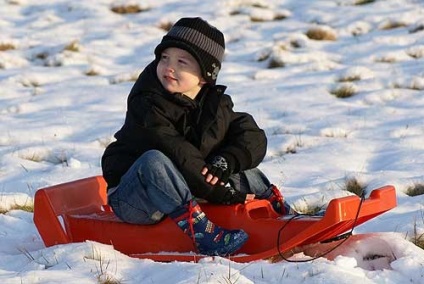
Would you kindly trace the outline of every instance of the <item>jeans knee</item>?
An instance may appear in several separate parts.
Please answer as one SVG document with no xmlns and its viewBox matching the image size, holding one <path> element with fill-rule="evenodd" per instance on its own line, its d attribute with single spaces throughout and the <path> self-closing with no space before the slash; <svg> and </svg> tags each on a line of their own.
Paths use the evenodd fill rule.
<svg viewBox="0 0 424 284">
<path fill-rule="evenodd" d="M 139 167 L 144 168 L 142 167 L 147 167 L 148 169 L 152 169 L 160 167 L 160 168 L 167 164 L 171 162 L 170 160 L 165 154 L 158 150 L 149 150 L 142 154 L 138 160 Z"/>
<path fill-rule="evenodd" d="M 137 161 L 136 168 L 138 175 L 146 182 L 153 182 L 157 183 L 157 180 L 173 180 L 176 176 L 181 177 L 181 174 L 175 166 L 173 162 L 162 152 L 157 150 L 150 150 L 141 155 L 141 156 Z"/>
<path fill-rule="evenodd" d="M 151 161 L 167 159 L 169 158 L 162 152 L 158 150 L 149 150 L 147 151 L 141 155 L 140 159 L 151 162 Z"/>
</svg>

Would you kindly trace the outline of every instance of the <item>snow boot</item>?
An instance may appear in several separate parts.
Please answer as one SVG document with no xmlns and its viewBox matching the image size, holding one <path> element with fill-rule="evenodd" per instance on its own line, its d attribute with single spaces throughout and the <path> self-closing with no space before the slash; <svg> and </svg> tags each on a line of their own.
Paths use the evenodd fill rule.
<svg viewBox="0 0 424 284">
<path fill-rule="evenodd" d="M 270 189 L 272 193 L 271 194 L 267 199 L 271 204 L 274 210 L 278 213 L 282 215 L 297 215 L 298 213 L 292 208 L 290 206 L 287 202 L 285 202 L 283 197 L 280 191 L 275 185 L 271 185 Z"/>
<path fill-rule="evenodd" d="M 209 220 L 196 201 L 191 201 L 187 204 L 180 207 L 168 215 L 192 240 L 199 253 L 211 256 L 227 256 L 232 254 L 242 247 L 248 239 L 248 235 L 242 230 L 227 230 L 216 225 Z"/>
</svg>

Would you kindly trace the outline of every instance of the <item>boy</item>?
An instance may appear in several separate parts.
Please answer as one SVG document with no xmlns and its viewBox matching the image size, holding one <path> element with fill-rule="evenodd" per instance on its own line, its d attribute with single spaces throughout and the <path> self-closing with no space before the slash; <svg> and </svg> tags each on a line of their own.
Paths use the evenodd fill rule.
<svg viewBox="0 0 424 284">
<path fill-rule="evenodd" d="M 275 208 L 280 211 L 284 210 L 281 195 L 277 189 L 271 185 L 265 176 L 256 168 L 266 155 L 267 137 L 248 113 L 233 112 L 231 98 L 224 93 L 226 87 L 215 84 L 220 70 L 225 48 L 224 37 L 220 31 L 200 18 L 182 18 L 169 30 L 155 50 L 155 60 L 146 67 L 134 85 L 128 97 L 126 118 L 123 126 L 115 135 L 116 140 L 107 147 L 102 158 L 103 175 L 108 184 L 108 201 L 117 216 L 125 222 L 140 224 L 154 224 L 168 216 L 191 238 L 198 251 L 203 254 L 223 256 L 233 254 L 249 239 L 244 230 L 227 230 L 212 223 L 202 211 L 195 197 L 219 204 L 245 203 L 247 193 L 255 193 L 257 198 L 266 198 L 272 201 Z"/>
</svg>

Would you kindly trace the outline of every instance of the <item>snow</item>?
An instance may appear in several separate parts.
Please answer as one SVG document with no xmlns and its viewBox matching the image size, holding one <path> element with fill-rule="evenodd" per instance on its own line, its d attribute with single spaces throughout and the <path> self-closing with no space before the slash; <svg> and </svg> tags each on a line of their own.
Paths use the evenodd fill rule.
<svg viewBox="0 0 424 284">
<path fill-rule="evenodd" d="M 126 1 L 0 0 L 0 41 L 0 209 L 7 212 L 0 215 L 0 283 L 19 283 L 344 283 L 424 283 L 424 251 L 409 241 L 414 236 L 424 237 L 424 194 L 411 197 L 406 194 L 408 187 L 423 183 L 424 149 L 424 95 L 424 5 L 420 0 L 378 0 L 357 6 L 358 0 L 289 1 L 265 0 L 179 1 Z M 137 75 L 153 58 L 153 50 L 165 32 L 161 27 L 187 16 L 201 16 L 223 31 L 227 42 L 226 56 L 218 82 L 228 86 L 237 110 L 251 112 L 269 137 L 268 153 L 260 167 L 282 191 L 287 200 L 299 209 L 325 205 L 332 199 L 350 194 L 342 189 L 347 179 L 354 178 L 366 185 L 367 195 L 372 189 L 388 184 L 396 186 L 398 207 L 355 228 L 355 236 L 326 257 L 303 263 L 259 261 L 245 264 L 231 262 L 224 258 L 204 259 L 199 263 L 162 263 L 131 258 L 106 245 L 90 242 L 45 247 L 33 223 L 33 214 L 14 208 L 18 205 L 31 205 L 36 189 L 64 182 L 100 174 L 100 156 L 123 122 L 127 96 Z M 138 5 L 143 12 L 132 14 L 115 14 L 110 8 L 129 4 Z M 350 86 L 354 96 L 342 99 L 329 93 L 343 86 Z M 326 40 L 312 40 L 305 35 L 312 28 L 329 36 Z M 271 59 L 282 66 L 270 69 Z M 305 255 L 295 255 L 293 259 L 303 259 Z"/>
</svg>

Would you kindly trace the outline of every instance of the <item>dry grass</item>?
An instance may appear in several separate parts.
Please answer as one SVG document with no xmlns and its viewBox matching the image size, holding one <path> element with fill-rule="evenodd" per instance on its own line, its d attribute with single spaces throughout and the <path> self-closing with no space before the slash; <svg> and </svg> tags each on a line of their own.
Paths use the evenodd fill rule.
<svg viewBox="0 0 424 284">
<path fill-rule="evenodd" d="M 418 91 L 424 90 L 424 86 L 421 82 L 420 78 L 418 77 L 414 77 L 408 82 L 401 83 L 399 82 L 394 82 L 392 85 L 393 88 L 398 89 L 406 89 Z"/>
<path fill-rule="evenodd" d="M 424 56 L 424 46 L 422 45 L 420 46 L 416 46 L 409 49 L 406 52 L 408 55 L 409 56 L 415 59 L 423 58 Z"/>
<path fill-rule="evenodd" d="M 270 7 L 268 4 L 263 1 L 252 2 L 250 1 L 244 1 L 247 3 L 243 3 L 243 1 L 240 1 L 240 3 L 236 9 L 231 12 L 230 15 L 237 15 L 242 13 L 241 9 L 244 7 L 248 7 L 262 9 L 269 9 Z"/>
<path fill-rule="evenodd" d="M 419 235 L 414 235 L 414 236 L 411 241 L 412 242 L 417 246 L 424 250 L 424 233 Z"/>
<path fill-rule="evenodd" d="M 403 27 L 406 27 L 408 24 L 402 21 L 394 20 L 388 20 L 384 22 L 378 27 L 382 30 L 390 30 Z"/>
<path fill-rule="evenodd" d="M 171 29 L 174 24 L 173 22 L 168 21 L 164 21 L 159 24 L 159 28 L 167 32 Z"/>
<path fill-rule="evenodd" d="M 129 4 L 127 5 L 119 5 L 113 6 L 111 7 L 111 11 L 118 14 L 134 14 L 150 10 L 150 8 L 148 7 L 141 7 L 140 5 L 134 4 Z"/>
<path fill-rule="evenodd" d="M 337 80 L 337 82 L 352 82 L 361 80 L 361 76 L 359 74 L 355 74 L 355 75 L 340 77 Z"/>
<path fill-rule="evenodd" d="M 269 59 L 268 66 L 266 66 L 270 69 L 275 68 L 285 67 L 287 62 L 284 61 L 284 57 L 282 54 L 283 51 L 287 51 L 288 47 L 283 43 L 278 43 L 270 50 L 266 50 L 258 57 L 258 61 L 262 61 L 268 59 Z"/>
<path fill-rule="evenodd" d="M 366 185 L 363 184 L 353 177 L 354 178 L 347 178 L 345 182 L 344 189 L 345 190 L 354 194 L 360 197 L 365 194 Z"/>
<path fill-rule="evenodd" d="M 270 20 L 264 19 L 263 17 L 259 17 L 254 15 L 250 17 L 250 21 L 253 22 L 257 22 L 257 23 L 261 22 L 265 22 Z"/>
<path fill-rule="evenodd" d="M 282 60 L 279 58 L 275 57 L 271 57 L 269 61 L 268 66 L 269 69 L 285 67 L 286 65 L 286 63 Z"/>
<path fill-rule="evenodd" d="M 235 16 L 240 15 L 242 14 L 240 10 L 236 9 L 229 12 L 230 17 L 231 16 Z"/>
<path fill-rule="evenodd" d="M 315 206 L 313 207 L 309 207 L 303 210 L 298 210 L 295 208 L 297 212 L 308 215 L 317 215 L 317 213 L 323 210 L 324 206 Z"/>
<path fill-rule="evenodd" d="M 421 25 L 418 25 L 414 27 L 409 30 L 409 33 L 414 33 L 419 32 L 424 30 L 424 24 L 419 24 Z"/>
<path fill-rule="evenodd" d="M 42 86 L 40 85 L 42 84 L 38 81 L 34 79 L 31 79 L 27 80 L 22 80 L 21 83 L 24 87 L 35 88 Z"/>
<path fill-rule="evenodd" d="M 274 17 L 274 20 L 283 20 L 287 18 L 288 16 L 287 14 L 283 13 L 277 12 Z"/>
<path fill-rule="evenodd" d="M 269 59 L 272 53 L 272 51 L 270 50 L 263 50 L 256 55 L 256 60 L 259 62 L 265 61 Z"/>
<path fill-rule="evenodd" d="M 424 90 L 423 84 L 421 83 L 417 80 L 412 80 L 409 86 L 407 86 L 407 89 L 418 91 Z"/>
<path fill-rule="evenodd" d="M 357 91 L 355 86 L 352 84 L 344 83 L 335 87 L 329 91 L 330 93 L 331 94 L 338 98 L 347 98 L 351 97 L 355 95 Z"/>
<path fill-rule="evenodd" d="M 300 131 L 299 133 L 295 134 L 295 139 L 292 143 L 291 145 L 287 146 L 285 153 L 288 154 L 293 154 L 297 153 L 297 149 L 300 148 L 304 147 L 304 142 L 302 138 L 302 134 Z"/>
<path fill-rule="evenodd" d="M 78 41 L 76 40 L 73 41 L 64 47 L 64 50 L 75 52 L 79 52 L 80 50 L 80 45 Z"/>
<path fill-rule="evenodd" d="M 405 193 L 409 196 L 413 197 L 414 196 L 424 195 L 424 184 L 421 184 L 417 183 L 412 186 L 408 187 Z"/>
<path fill-rule="evenodd" d="M 251 7 L 256 8 L 269 8 L 269 4 L 268 6 L 265 2 L 261 1 L 259 1 L 257 2 L 251 3 Z"/>
<path fill-rule="evenodd" d="M 415 220 L 414 225 L 414 229 L 413 234 L 414 234 L 410 239 L 411 242 L 422 249 L 424 249 L 424 233 L 420 233 L 418 229 L 417 220 Z M 421 212 L 421 220 L 424 224 L 424 212 Z"/>
<path fill-rule="evenodd" d="M 0 43 L 0 51 L 4 51 L 17 49 L 15 48 L 17 47 L 13 44 L 9 43 Z"/>
<path fill-rule="evenodd" d="M 373 61 L 380 63 L 395 63 L 399 60 L 394 56 L 390 55 L 385 55 L 378 57 Z"/>
<path fill-rule="evenodd" d="M 97 278 L 99 284 L 121 284 L 122 282 L 120 280 L 116 279 L 112 276 L 108 275 L 99 275 Z"/>
<path fill-rule="evenodd" d="M 96 76 L 100 75 L 100 72 L 93 68 L 88 69 L 87 72 L 86 70 L 84 74 L 87 76 Z"/>
<path fill-rule="evenodd" d="M 319 27 L 314 27 L 309 29 L 306 33 L 306 36 L 310 39 L 314 40 L 318 40 L 335 41 L 337 38 L 336 32 L 332 29 L 328 27 L 324 26 L 317 26 Z"/>
<path fill-rule="evenodd" d="M 30 153 L 29 152 L 19 153 L 18 156 L 19 158 L 30 161 L 34 162 L 39 163 L 46 160 L 46 154 L 41 152 L 34 151 Z"/>
<path fill-rule="evenodd" d="M 289 16 L 285 14 L 277 12 L 275 13 L 271 13 L 271 11 L 268 15 L 268 16 L 263 15 L 265 14 L 251 14 L 250 17 L 251 22 L 265 22 L 272 21 L 283 20 L 287 18 Z"/>
<path fill-rule="evenodd" d="M 297 152 L 297 147 L 294 145 L 290 145 L 292 146 L 288 146 L 285 151 L 286 154 L 296 154 Z"/>
<path fill-rule="evenodd" d="M 109 79 L 110 84 L 117 84 L 125 82 L 135 82 L 138 78 L 140 74 L 138 71 L 133 71 L 135 72 L 125 74 L 121 74 L 117 75 L 116 76 Z"/>
<path fill-rule="evenodd" d="M 45 51 L 35 54 L 34 58 L 37 59 L 44 60 L 48 58 L 49 57 L 49 53 Z"/>
<path fill-rule="evenodd" d="M 8 209 L 5 209 L 0 207 L 0 214 L 4 214 L 10 211 L 15 210 L 20 210 L 33 213 L 34 211 L 34 205 L 32 204 L 25 204 L 23 205 L 17 204 L 13 205 Z"/>
<path fill-rule="evenodd" d="M 360 6 L 358 5 L 363 5 L 370 4 L 376 2 L 376 0 L 356 0 L 354 4 L 355 5 Z"/>
</svg>

